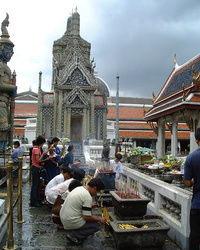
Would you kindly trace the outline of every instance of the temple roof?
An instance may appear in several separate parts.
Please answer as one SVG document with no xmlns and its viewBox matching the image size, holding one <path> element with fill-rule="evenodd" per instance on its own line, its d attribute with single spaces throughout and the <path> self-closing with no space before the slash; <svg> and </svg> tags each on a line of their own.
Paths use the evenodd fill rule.
<svg viewBox="0 0 200 250">
<path fill-rule="evenodd" d="M 200 82 L 195 84 L 195 77 L 199 78 L 199 75 L 194 73 L 200 72 L 200 54 L 180 66 L 176 64 L 166 81 L 157 97 L 155 99 L 152 109 L 147 112 L 144 118 L 149 121 L 151 120 L 155 120 L 160 117 L 164 115 L 172 114 L 174 112 L 183 110 L 187 108 L 190 109 L 200 109 L 200 101 L 199 103 L 200 97 Z"/>
<path fill-rule="evenodd" d="M 30 90 L 28 91 L 22 92 L 17 94 L 17 96 L 15 98 L 16 101 L 20 100 L 21 101 L 26 101 L 24 100 L 31 101 L 37 101 L 38 97 L 38 94 Z"/>
<path fill-rule="evenodd" d="M 124 104 L 131 104 L 140 105 L 144 106 L 142 105 L 147 105 L 148 107 L 148 105 L 152 106 L 153 104 L 153 103 L 152 99 L 148 98 L 144 98 L 130 97 L 119 97 L 119 103 Z M 108 103 L 116 103 L 116 97 L 111 97 L 109 98 L 108 99 Z"/>
</svg>

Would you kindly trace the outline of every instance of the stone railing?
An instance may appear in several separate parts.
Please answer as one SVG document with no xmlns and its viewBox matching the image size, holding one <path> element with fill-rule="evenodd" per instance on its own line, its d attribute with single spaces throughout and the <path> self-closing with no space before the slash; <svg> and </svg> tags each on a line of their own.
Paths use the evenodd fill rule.
<svg viewBox="0 0 200 250">
<path fill-rule="evenodd" d="M 147 207 L 147 215 L 156 215 L 161 216 L 166 223 L 170 226 L 170 231 L 169 229 L 168 235 L 180 248 L 184 250 L 188 249 L 188 239 L 190 230 L 189 223 L 189 216 L 192 196 L 192 192 L 183 189 L 167 183 L 139 172 L 138 171 L 125 166 L 124 167 L 123 178 L 128 183 L 133 186 L 136 181 L 138 184 L 139 192 L 151 200 Z"/>
</svg>

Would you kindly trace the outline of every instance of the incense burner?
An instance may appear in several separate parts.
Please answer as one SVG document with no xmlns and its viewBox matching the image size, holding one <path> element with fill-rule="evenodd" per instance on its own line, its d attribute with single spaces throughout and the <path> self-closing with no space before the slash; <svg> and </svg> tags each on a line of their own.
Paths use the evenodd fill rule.
<svg viewBox="0 0 200 250">
<path fill-rule="evenodd" d="M 136 195 L 132 195 L 126 196 L 128 195 L 123 195 L 121 196 L 119 191 L 110 191 L 110 195 L 111 195 L 115 214 L 121 219 L 126 220 L 138 219 L 142 219 L 146 213 L 148 203 L 152 200 Z"/>
<path fill-rule="evenodd" d="M 161 220 L 157 219 L 153 220 L 144 220 L 122 221 L 119 220 L 115 221 L 110 221 L 110 225 L 112 229 L 114 239 L 118 250 L 125 249 L 158 249 L 162 249 L 163 245 L 164 245 L 167 234 L 170 228 Z M 120 225 L 123 225 L 126 224 L 130 225 L 135 228 L 130 229 L 126 229 L 120 228 Z"/>
</svg>

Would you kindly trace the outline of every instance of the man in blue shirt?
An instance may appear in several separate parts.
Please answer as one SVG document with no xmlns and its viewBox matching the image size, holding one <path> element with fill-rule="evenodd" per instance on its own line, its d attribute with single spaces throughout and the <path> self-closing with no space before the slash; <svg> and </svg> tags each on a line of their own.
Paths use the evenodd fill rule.
<svg viewBox="0 0 200 250">
<path fill-rule="evenodd" d="M 193 153 L 189 154 L 186 160 L 184 170 L 184 183 L 186 187 L 190 187 L 193 186 L 193 194 L 191 207 L 190 214 L 190 227 L 189 246 L 189 250 L 199 250 L 200 242 L 200 128 L 198 128 L 195 133 L 195 138 L 196 142 L 198 145 L 198 149 L 196 149 Z"/>
<path fill-rule="evenodd" d="M 18 166 L 19 161 L 18 158 L 19 156 L 23 156 L 23 152 L 20 146 L 20 142 L 19 141 L 15 141 L 14 144 L 14 148 L 15 149 L 11 150 L 11 157 L 13 162 L 13 166 Z M 18 186 L 18 170 L 15 170 L 13 173 L 13 186 L 16 187 Z"/>
</svg>

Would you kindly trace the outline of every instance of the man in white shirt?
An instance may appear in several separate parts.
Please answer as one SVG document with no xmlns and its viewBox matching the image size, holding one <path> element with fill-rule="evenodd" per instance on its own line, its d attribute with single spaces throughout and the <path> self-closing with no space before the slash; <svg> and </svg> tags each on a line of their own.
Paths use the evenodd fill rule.
<svg viewBox="0 0 200 250">
<path fill-rule="evenodd" d="M 121 162 L 119 161 L 122 159 L 122 155 L 118 153 L 115 155 L 115 159 L 114 160 L 110 160 L 110 166 L 113 171 L 116 172 L 115 178 L 116 180 L 120 179 L 121 176 L 123 172 L 123 167 Z"/>
<path fill-rule="evenodd" d="M 54 204 L 55 201 L 58 195 L 61 195 L 67 191 L 70 183 L 71 183 L 71 181 L 75 179 L 81 181 L 85 176 L 85 171 L 82 169 L 77 169 L 79 170 L 75 170 L 72 176 L 74 177 L 72 178 L 71 178 L 54 186 L 47 192 L 46 199 L 50 204 Z"/>
<path fill-rule="evenodd" d="M 64 182 L 65 180 L 70 179 L 71 175 L 71 169 L 69 167 L 65 167 L 64 169 L 63 167 L 62 173 L 61 173 L 53 178 L 52 180 L 48 182 L 47 186 L 45 188 L 45 196 L 47 196 L 47 194 L 51 188 L 55 186 L 60 183 Z"/>
</svg>

